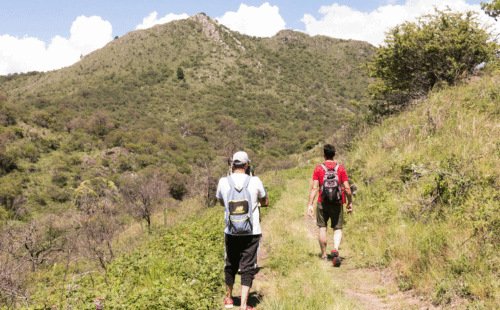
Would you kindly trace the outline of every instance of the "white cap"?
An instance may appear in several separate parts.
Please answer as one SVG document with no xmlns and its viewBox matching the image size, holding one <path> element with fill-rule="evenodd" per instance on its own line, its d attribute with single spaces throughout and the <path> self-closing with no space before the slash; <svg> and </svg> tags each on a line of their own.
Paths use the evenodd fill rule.
<svg viewBox="0 0 500 310">
<path fill-rule="evenodd" d="M 236 152 L 233 156 L 233 163 L 238 165 L 242 164 L 246 164 L 250 161 L 246 152 L 240 151 L 238 152 Z"/>
</svg>

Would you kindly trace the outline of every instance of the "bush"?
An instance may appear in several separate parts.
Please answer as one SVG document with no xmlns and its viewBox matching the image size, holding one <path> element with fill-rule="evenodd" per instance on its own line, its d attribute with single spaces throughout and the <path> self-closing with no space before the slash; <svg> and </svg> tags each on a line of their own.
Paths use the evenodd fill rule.
<svg viewBox="0 0 500 310">
<path fill-rule="evenodd" d="M 178 67 L 177 72 L 177 79 L 180 80 L 184 80 L 184 73 L 182 68 L 180 67 Z"/>
<path fill-rule="evenodd" d="M 97 111 L 90 119 L 87 125 L 87 129 L 89 133 L 94 135 L 101 136 L 107 135 L 114 127 L 114 122 L 108 114 L 101 110 L 102 111 Z"/>
<path fill-rule="evenodd" d="M 187 185 L 187 179 L 188 177 L 178 172 L 174 172 L 169 175 L 167 181 L 169 189 L 169 192 L 172 197 L 177 200 L 181 200 L 187 192 L 186 183 Z"/>
<path fill-rule="evenodd" d="M 373 99 L 384 100 L 371 106 L 372 111 L 379 115 L 387 114 L 397 111 L 411 100 L 426 94 L 439 82 L 452 84 L 460 77 L 472 73 L 476 65 L 493 58 L 498 47 L 489 32 L 480 26 L 477 17 L 477 13 L 472 12 L 462 13 L 452 13 L 449 9 L 445 11 L 436 10 L 435 15 L 425 15 L 419 18 L 417 22 L 407 22 L 390 29 L 385 40 L 386 46 L 381 46 L 377 51 L 373 59 L 366 67 L 368 74 L 377 80 L 369 86 L 369 91 Z"/>
</svg>

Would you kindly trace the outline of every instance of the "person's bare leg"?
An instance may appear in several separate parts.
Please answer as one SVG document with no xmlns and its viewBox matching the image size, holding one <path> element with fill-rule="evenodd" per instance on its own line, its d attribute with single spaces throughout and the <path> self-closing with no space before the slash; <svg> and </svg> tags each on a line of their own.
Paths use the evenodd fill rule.
<svg viewBox="0 0 500 310">
<path fill-rule="evenodd" d="M 226 285 L 226 297 L 233 299 L 232 298 L 232 294 L 233 286 Z"/>
<path fill-rule="evenodd" d="M 339 230 L 334 230 L 334 249 L 338 251 L 338 249 L 342 239 L 342 230 L 338 229 Z"/>
<path fill-rule="evenodd" d="M 327 256 L 326 252 L 327 240 L 327 227 L 319 227 L 319 241 L 322 253 L 322 258 L 328 257 Z"/>
<path fill-rule="evenodd" d="M 246 309 L 247 305 L 247 303 L 250 287 L 248 286 L 242 285 L 241 294 L 241 302 L 240 309 Z"/>
</svg>

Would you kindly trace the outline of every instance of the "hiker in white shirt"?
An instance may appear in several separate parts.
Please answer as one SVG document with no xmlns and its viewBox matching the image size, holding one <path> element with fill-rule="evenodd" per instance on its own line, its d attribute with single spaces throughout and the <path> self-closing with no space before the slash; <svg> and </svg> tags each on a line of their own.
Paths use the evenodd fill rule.
<svg viewBox="0 0 500 310">
<path fill-rule="evenodd" d="M 247 303 L 248 296 L 257 268 L 257 254 L 261 239 L 262 233 L 260 225 L 260 210 L 258 205 L 259 201 L 262 206 L 268 206 L 268 200 L 266 191 L 260 179 L 256 177 L 245 174 L 250 161 L 246 152 L 238 152 L 233 155 L 232 174 L 219 180 L 216 197 L 225 207 L 225 247 L 226 251 L 225 272 L 225 279 L 227 294 L 224 300 L 225 308 L 233 308 L 232 292 L 236 274 L 240 268 L 242 289 L 240 309 L 247 310 L 253 309 Z"/>
</svg>

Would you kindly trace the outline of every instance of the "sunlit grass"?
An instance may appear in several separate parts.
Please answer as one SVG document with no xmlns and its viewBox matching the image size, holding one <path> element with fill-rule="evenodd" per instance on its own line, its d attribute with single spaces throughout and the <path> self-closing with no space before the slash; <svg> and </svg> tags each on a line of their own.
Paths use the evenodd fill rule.
<svg viewBox="0 0 500 310">
<path fill-rule="evenodd" d="M 431 297 L 435 304 L 445 305 L 451 303 L 481 308 L 497 308 L 499 301 L 499 241 L 497 237 L 500 206 L 497 199 L 500 180 L 500 118 L 500 105 L 496 94 L 500 83 L 500 74 L 494 73 L 458 86 L 450 87 L 431 93 L 428 99 L 418 103 L 409 110 L 375 127 L 368 135 L 361 137 L 347 158 L 348 173 L 359 188 L 356 204 L 356 211 L 345 231 L 350 240 L 349 247 L 357 253 L 359 267 L 389 267 L 397 278 L 400 290 L 415 290 Z"/>
<path fill-rule="evenodd" d="M 312 170 L 312 165 L 295 171 L 278 175 L 287 180 L 294 178 L 288 185 L 281 198 L 273 208 L 272 212 L 265 217 L 265 230 L 263 234 L 265 248 L 268 253 L 262 271 L 266 283 L 256 283 L 264 294 L 262 302 L 259 306 L 265 309 L 350 309 L 354 307 L 342 294 L 340 282 L 332 278 L 330 264 L 323 263 L 320 259 L 316 235 L 312 234 L 307 226 L 304 217 L 310 185 L 310 174 Z"/>
</svg>

